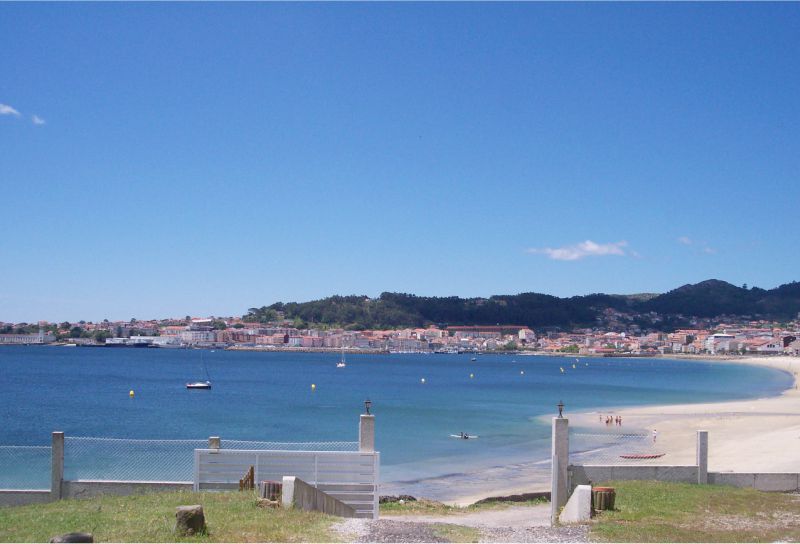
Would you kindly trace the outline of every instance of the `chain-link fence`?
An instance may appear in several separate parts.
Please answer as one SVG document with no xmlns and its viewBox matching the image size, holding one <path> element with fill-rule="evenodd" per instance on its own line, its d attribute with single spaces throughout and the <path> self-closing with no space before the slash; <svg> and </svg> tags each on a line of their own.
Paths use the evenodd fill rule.
<svg viewBox="0 0 800 544">
<path fill-rule="evenodd" d="M 50 489 L 51 483 L 51 446 L 0 446 L 0 489 Z"/>
<path fill-rule="evenodd" d="M 570 463 L 582 465 L 655 464 L 662 464 L 665 454 L 660 451 L 650 435 L 641 433 L 614 434 L 608 433 L 571 433 L 569 438 L 570 452 Z"/>
<path fill-rule="evenodd" d="M 685 452 L 666 453 L 666 449 L 660 446 L 655 435 L 647 433 L 631 433 L 623 434 L 601 433 L 571 433 L 569 438 L 570 444 L 569 461 L 573 468 L 573 477 L 595 481 L 604 481 L 616 479 L 632 479 L 674 481 L 697 481 L 697 468 Z M 693 442 L 693 437 L 686 436 L 672 436 L 672 438 L 688 444 Z"/>
<path fill-rule="evenodd" d="M 194 450 L 208 447 L 208 440 L 147 440 L 80 437 L 65 437 L 64 452 L 64 479 L 69 480 L 118 480 L 141 481 L 193 481 L 193 472 Z"/>
</svg>

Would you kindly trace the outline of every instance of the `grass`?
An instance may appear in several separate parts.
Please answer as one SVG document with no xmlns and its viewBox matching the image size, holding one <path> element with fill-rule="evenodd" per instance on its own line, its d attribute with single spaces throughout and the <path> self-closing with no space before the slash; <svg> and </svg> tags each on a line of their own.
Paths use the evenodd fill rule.
<svg viewBox="0 0 800 544">
<path fill-rule="evenodd" d="M 616 487 L 616 510 L 600 513 L 591 529 L 593 540 L 619 542 L 755 542 L 800 541 L 800 495 L 770 493 L 724 486 L 682 484 L 651 481 L 623 481 L 604 484 Z"/>
<path fill-rule="evenodd" d="M 45 504 L 0 508 L 0 542 L 47 542 L 54 536 L 69 532 L 92 532 L 95 541 L 108 542 L 334 542 L 338 537 L 330 531 L 330 525 L 339 519 L 317 513 L 257 507 L 253 493 L 209 493 L 175 492 L 120 497 L 108 496 L 80 500 L 74 499 Z M 190 537 L 179 537 L 174 531 L 176 506 L 202 504 L 209 534 Z"/>
<path fill-rule="evenodd" d="M 464 507 L 450 506 L 443 503 L 420 498 L 419 500 L 406 502 L 403 505 L 397 502 L 380 504 L 380 513 L 388 515 L 456 515 L 485 510 L 498 509 L 503 509 L 512 506 L 530 506 L 543 503 L 548 501 L 542 499 L 538 500 L 520 502 L 498 501 L 494 501 L 471 505 Z"/>
<path fill-rule="evenodd" d="M 436 523 L 432 525 L 432 529 L 434 536 L 453 543 L 474 543 L 479 542 L 481 535 L 480 531 L 475 528 L 457 525 Z"/>
</svg>

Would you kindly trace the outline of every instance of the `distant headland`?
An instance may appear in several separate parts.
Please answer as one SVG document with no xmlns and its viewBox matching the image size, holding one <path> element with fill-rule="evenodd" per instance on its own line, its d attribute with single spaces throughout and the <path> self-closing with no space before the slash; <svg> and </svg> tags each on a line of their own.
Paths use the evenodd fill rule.
<svg viewBox="0 0 800 544">
<path fill-rule="evenodd" d="M 141 320 L 64 323 L 0 323 L 0 345 L 53 344 L 68 346 L 238 349 L 311 351 L 342 350 L 379 353 L 415 352 L 456 353 L 484 351 L 617 356 L 643 356 L 665 354 L 797 354 L 800 349 L 800 283 L 793 282 L 768 290 L 709 280 L 696 284 L 685 285 L 664 294 L 613 295 L 599 294 L 562 298 L 536 293 L 491 296 L 487 298 L 423 297 L 408 294 L 384 293 L 377 298 L 362 296 L 335 296 L 303 303 L 289 302 L 251 308 L 240 317 L 191 317 Z"/>
</svg>

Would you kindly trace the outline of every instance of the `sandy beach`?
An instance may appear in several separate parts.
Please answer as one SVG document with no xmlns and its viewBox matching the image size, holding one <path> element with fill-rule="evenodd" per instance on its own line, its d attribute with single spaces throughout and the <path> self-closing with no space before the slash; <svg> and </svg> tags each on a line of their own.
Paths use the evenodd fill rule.
<svg viewBox="0 0 800 544">
<path fill-rule="evenodd" d="M 661 458 L 664 464 L 695 464 L 697 430 L 709 431 L 709 471 L 800 472 L 800 392 L 797 388 L 800 357 L 788 356 L 735 358 L 698 356 L 680 358 L 714 363 L 762 365 L 790 373 L 794 378 L 794 386 L 775 397 L 742 401 L 641 407 L 602 411 L 603 415 L 621 416 L 623 420 L 620 433 L 658 430 L 654 450 L 665 455 Z M 448 502 L 464 506 L 490 496 L 501 496 L 549 489 L 549 477 L 532 486 L 509 482 L 509 485 L 484 490 L 483 494 L 466 493 Z M 598 412 L 566 414 L 572 426 L 606 428 L 599 420 Z"/>
<path fill-rule="evenodd" d="M 800 357 L 770 357 L 698 359 L 705 362 L 760 365 L 786 371 L 794 377 L 794 385 L 778 397 L 729 402 L 640 407 L 609 411 L 610 415 L 620 415 L 623 419 L 622 430 L 657 430 L 656 450 L 665 453 L 664 464 L 694 464 L 695 458 L 696 430 L 709 431 L 709 471 L 740 471 L 793 472 L 800 471 L 800 392 L 797 388 L 797 374 L 800 369 Z M 600 424 L 596 412 L 587 414 L 570 414 L 571 425 L 591 426 Z"/>
</svg>

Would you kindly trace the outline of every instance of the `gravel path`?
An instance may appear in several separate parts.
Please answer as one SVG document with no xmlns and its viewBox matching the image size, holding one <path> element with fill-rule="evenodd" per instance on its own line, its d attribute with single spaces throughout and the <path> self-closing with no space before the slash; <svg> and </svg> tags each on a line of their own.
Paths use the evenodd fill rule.
<svg viewBox="0 0 800 544">
<path fill-rule="evenodd" d="M 442 516 L 409 515 L 405 516 L 382 516 L 381 520 L 359 519 L 347 519 L 335 525 L 334 529 L 350 542 L 410 543 L 414 542 L 448 542 L 436 534 L 434 525 L 444 523 L 469 527 L 478 529 L 481 535 L 480 541 L 490 543 L 518 542 L 522 543 L 551 542 L 557 543 L 580 542 L 588 542 L 588 527 L 584 525 L 549 527 L 549 504 L 530 507 L 512 507 L 504 509 L 489 509 L 471 513 Z"/>
</svg>

